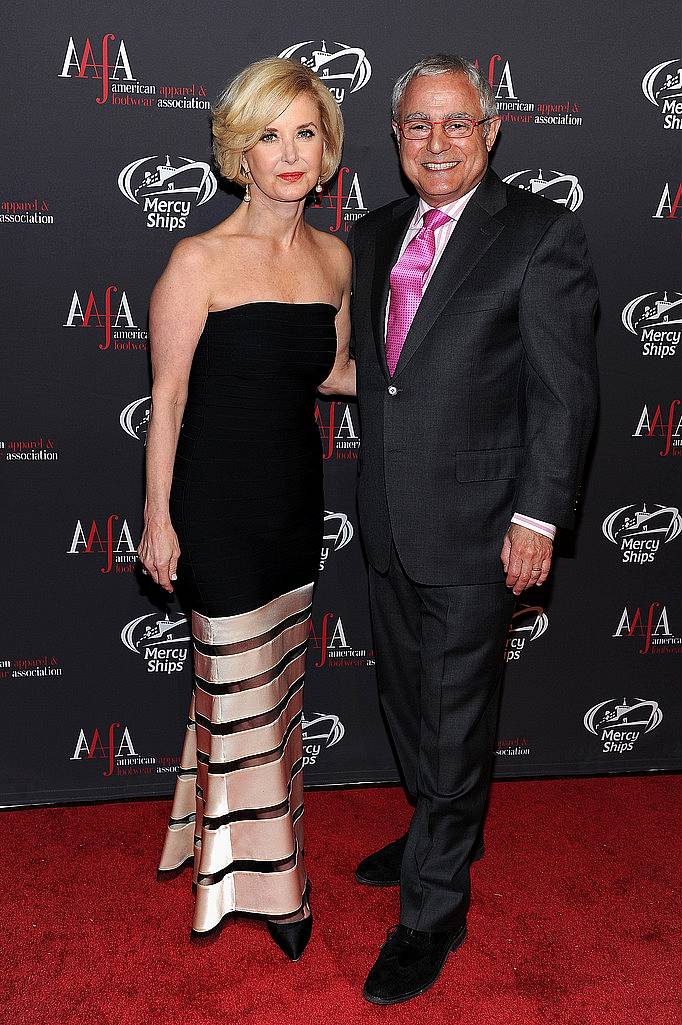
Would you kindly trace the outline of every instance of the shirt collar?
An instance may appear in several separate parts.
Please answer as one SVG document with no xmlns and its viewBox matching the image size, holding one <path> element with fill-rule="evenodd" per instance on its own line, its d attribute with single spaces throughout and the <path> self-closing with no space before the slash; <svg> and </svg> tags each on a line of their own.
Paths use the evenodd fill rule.
<svg viewBox="0 0 682 1025">
<path fill-rule="evenodd" d="M 458 220 L 467 204 L 480 184 L 480 180 L 468 193 L 456 200 L 450 203 L 438 208 L 451 217 L 454 221 Z M 417 209 L 416 208 L 411 224 L 411 228 L 421 224 L 424 215 L 431 207 L 420 197 Z"/>
</svg>

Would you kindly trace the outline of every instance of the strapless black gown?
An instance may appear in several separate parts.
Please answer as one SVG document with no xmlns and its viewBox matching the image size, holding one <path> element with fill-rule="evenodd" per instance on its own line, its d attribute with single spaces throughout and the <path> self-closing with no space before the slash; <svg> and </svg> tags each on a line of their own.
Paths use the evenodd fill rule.
<svg viewBox="0 0 682 1025">
<path fill-rule="evenodd" d="M 160 877 L 192 863 L 196 897 L 192 932 L 204 934 L 218 928 L 227 914 L 237 910 L 286 917 L 302 907 L 306 882 L 303 858 L 302 693 L 313 590 L 319 571 L 324 512 L 321 440 L 314 416 L 317 386 L 329 375 L 336 352 L 335 307 L 325 303 L 294 304 L 263 301 L 210 313 L 194 354 L 188 385 L 188 396 L 176 453 L 170 497 L 170 516 L 180 544 L 177 589 L 181 601 L 191 610 L 195 678 L 172 809 L 159 866 Z"/>
<path fill-rule="evenodd" d="M 178 570 L 178 593 L 193 610 L 209 616 L 225 616 L 249 610 L 316 577 L 322 543 L 323 505 L 321 442 L 314 414 L 317 387 L 331 370 L 336 348 L 335 307 L 323 303 L 305 304 L 258 302 L 210 313 L 192 362 L 185 413 L 177 448 L 170 499 L 171 518 L 182 550 Z"/>
</svg>

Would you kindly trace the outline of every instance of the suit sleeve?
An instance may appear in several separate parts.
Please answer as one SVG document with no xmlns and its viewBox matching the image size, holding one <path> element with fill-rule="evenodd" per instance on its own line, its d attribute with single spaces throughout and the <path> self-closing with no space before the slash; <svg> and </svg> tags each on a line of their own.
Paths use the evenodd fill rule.
<svg viewBox="0 0 682 1025">
<path fill-rule="evenodd" d="M 598 299 L 597 285 L 583 228 L 578 218 L 566 210 L 549 225 L 537 245 L 525 271 L 519 297 L 519 324 L 524 353 L 526 424 L 524 463 L 518 482 L 514 508 L 562 527 L 571 528 L 574 522 L 580 483 L 598 405 L 598 379 L 594 329 L 594 321 Z"/>
</svg>

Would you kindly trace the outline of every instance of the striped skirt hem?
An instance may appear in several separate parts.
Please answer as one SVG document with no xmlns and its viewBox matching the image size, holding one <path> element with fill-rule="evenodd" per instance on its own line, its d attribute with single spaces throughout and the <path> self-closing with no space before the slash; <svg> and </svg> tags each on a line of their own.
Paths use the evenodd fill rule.
<svg viewBox="0 0 682 1025">
<path fill-rule="evenodd" d="M 275 918 L 296 913 L 303 904 L 307 880 L 303 854 L 303 760 L 302 743 L 303 687 L 313 588 L 311 582 L 244 614 L 214 618 L 192 612 L 194 680 L 180 763 L 158 871 L 161 878 L 191 864 L 195 897 L 192 934 L 213 931 L 230 912 L 249 912 Z"/>
</svg>

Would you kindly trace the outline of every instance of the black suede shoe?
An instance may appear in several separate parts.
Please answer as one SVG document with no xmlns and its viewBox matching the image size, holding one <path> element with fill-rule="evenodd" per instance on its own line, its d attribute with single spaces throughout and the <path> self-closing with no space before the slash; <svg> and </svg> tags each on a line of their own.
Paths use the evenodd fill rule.
<svg viewBox="0 0 682 1025">
<path fill-rule="evenodd" d="M 364 985 L 363 997 L 374 1004 L 387 1005 L 406 1001 L 423 993 L 435 983 L 450 952 L 456 950 L 464 943 L 467 934 L 466 919 L 458 928 L 444 932 L 426 932 L 409 929 L 401 925 L 396 926 L 389 930 L 385 941 Z"/>
<path fill-rule="evenodd" d="M 382 887 L 399 886 L 400 880 L 401 864 L 407 841 L 407 833 L 378 851 L 370 855 L 358 864 L 355 874 L 356 882 L 369 886 Z M 484 847 L 482 842 L 472 855 L 472 862 L 480 860 L 484 855 Z"/>
</svg>

